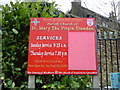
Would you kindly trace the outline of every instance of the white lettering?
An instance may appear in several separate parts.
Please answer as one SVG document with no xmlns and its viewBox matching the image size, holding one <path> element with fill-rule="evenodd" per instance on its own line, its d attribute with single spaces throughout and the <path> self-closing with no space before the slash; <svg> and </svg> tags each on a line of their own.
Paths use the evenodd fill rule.
<svg viewBox="0 0 120 90">
<path fill-rule="evenodd" d="M 62 36 L 38 36 L 37 35 L 36 40 L 62 40 Z"/>
</svg>

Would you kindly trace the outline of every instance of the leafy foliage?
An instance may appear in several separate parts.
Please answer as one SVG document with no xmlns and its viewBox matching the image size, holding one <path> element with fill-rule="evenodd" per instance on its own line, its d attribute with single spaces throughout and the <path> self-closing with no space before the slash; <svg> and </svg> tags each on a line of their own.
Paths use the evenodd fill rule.
<svg viewBox="0 0 120 90">
<path fill-rule="evenodd" d="M 18 87 L 23 88 L 27 88 L 28 83 L 26 82 L 28 81 L 27 78 L 28 75 L 26 74 L 27 62 L 28 46 L 29 28 L 30 17 L 38 17 L 38 12 L 41 18 L 42 17 L 52 17 L 50 18 L 57 17 L 62 17 L 62 14 L 57 10 L 54 8 L 58 5 L 53 2 L 54 3 L 42 2 L 20 2 L 16 2 L 15 4 L 12 2 L 10 2 L 10 6 L 6 4 L 3 8 L 2 10 L 3 10 L 2 28 L 3 34 L 3 59 L 2 63 L 3 75 L 4 78 L 3 83 L 3 87 L 6 88 L 13 88 Z M 90 79 L 91 81 L 91 76 L 80 76 L 56 75 L 40 75 L 42 76 L 36 75 L 36 88 L 40 89 L 41 88 L 83 88 L 83 89 L 91 86 Z M 87 85 L 89 86 L 86 86 Z"/>
<path fill-rule="evenodd" d="M 0 11 L 0 25 L 2 25 L 2 11 Z"/>
<path fill-rule="evenodd" d="M 0 27 L 2 24 L 2 10 L 0 10 Z M 0 8 L 2 8 L 2 5 L 0 5 Z"/>
<path fill-rule="evenodd" d="M 56 75 L 54 76 L 53 74 L 53 81 L 48 84 L 43 86 L 42 88 L 49 88 L 53 89 L 51 88 L 62 89 L 66 88 L 70 89 L 71 88 L 72 89 L 73 88 L 81 90 L 83 90 L 87 89 L 91 87 L 91 81 L 90 83 L 91 79 L 91 76 L 86 76 L 72 75 Z"/>
</svg>

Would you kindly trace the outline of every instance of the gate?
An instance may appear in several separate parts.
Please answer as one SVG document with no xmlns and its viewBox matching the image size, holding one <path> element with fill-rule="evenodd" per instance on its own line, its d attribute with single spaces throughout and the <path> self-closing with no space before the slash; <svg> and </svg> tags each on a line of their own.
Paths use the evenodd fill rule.
<svg viewBox="0 0 120 90">
<path fill-rule="evenodd" d="M 108 36 L 106 32 L 105 31 L 103 37 L 99 32 L 98 35 L 98 42 L 97 40 L 98 44 L 98 48 L 97 46 L 98 54 L 98 60 L 99 66 L 100 82 L 100 86 L 101 90 L 104 88 L 102 87 L 106 87 L 107 90 L 108 90 L 109 86 L 111 86 L 110 81 L 110 73 L 116 72 L 120 72 L 120 50 L 119 52 L 120 46 L 120 38 L 118 38 L 118 34 L 116 33 L 112 34 L 114 33 L 110 33 Z"/>
</svg>

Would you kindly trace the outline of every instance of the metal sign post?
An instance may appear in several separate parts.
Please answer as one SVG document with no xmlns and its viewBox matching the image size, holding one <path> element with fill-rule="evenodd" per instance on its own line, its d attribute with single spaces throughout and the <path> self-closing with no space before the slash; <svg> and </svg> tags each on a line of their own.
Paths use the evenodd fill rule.
<svg viewBox="0 0 120 90">
<path fill-rule="evenodd" d="M 29 75 L 28 78 L 28 88 L 33 89 L 35 89 L 35 75 Z"/>
</svg>

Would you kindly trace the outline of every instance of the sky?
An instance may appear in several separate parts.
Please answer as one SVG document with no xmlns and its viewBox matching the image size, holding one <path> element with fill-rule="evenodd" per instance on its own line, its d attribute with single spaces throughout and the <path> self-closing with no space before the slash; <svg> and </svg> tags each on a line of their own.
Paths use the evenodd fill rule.
<svg viewBox="0 0 120 90">
<path fill-rule="evenodd" d="M 117 4 L 118 1 L 120 1 L 120 0 L 80 0 L 82 1 L 82 6 L 84 6 L 84 7 L 89 9 L 100 14 L 104 16 L 109 17 L 109 12 L 113 11 L 112 10 L 111 2 L 113 1 Z M 58 7 L 56 8 L 60 8 L 58 9 L 64 12 L 66 12 L 70 10 L 71 8 L 71 2 L 75 0 L 48 0 L 46 1 L 53 2 L 51 1 L 56 1 L 56 4 L 58 4 Z M 0 4 L 5 4 L 11 2 L 9 1 L 14 1 L 15 3 L 15 0 L 2 0 L 1 2 L 0 0 Z"/>
</svg>

